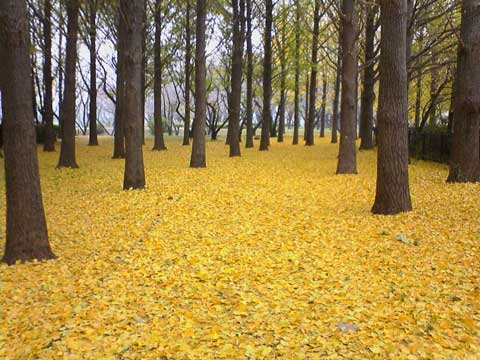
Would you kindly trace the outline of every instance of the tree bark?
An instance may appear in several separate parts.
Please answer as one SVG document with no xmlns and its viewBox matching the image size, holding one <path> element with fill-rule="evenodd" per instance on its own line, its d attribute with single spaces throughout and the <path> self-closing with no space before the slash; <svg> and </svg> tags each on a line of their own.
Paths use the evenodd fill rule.
<svg viewBox="0 0 480 360">
<path fill-rule="evenodd" d="M 313 35 L 312 44 L 311 67 L 311 71 L 309 93 L 309 101 L 308 122 L 306 128 L 306 139 L 305 145 L 310 146 L 314 145 L 314 130 L 316 110 L 316 98 L 317 80 L 318 52 L 319 25 L 320 21 L 320 0 L 315 0 L 314 13 L 314 20 Z"/>
<path fill-rule="evenodd" d="M 53 88 L 52 65 L 52 26 L 51 21 L 52 7 L 51 0 L 45 0 L 43 25 L 44 29 L 44 65 L 43 72 L 45 93 L 44 94 L 44 114 L 45 134 L 44 151 L 49 152 L 55 151 L 55 146 L 56 136 L 53 121 L 54 114 L 53 113 Z"/>
<path fill-rule="evenodd" d="M 124 130 L 125 124 L 124 101 L 125 86 L 124 85 L 125 76 L 124 65 L 124 42 L 125 36 L 123 33 L 125 30 L 123 25 L 122 27 L 121 18 L 122 16 L 119 10 L 117 22 L 117 57 L 116 80 L 116 97 L 114 125 L 114 148 L 113 159 L 121 159 L 125 158 L 125 134 Z"/>
<path fill-rule="evenodd" d="M 67 36 L 65 68 L 65 86 L 64 91 L 62 117 L 62 138 L 60 156 L 57 168 L 67 167 L 68 168 L 78 168 L 75 155 L 76 117 L 76 74 L 77 52 L 78 26 L 79 4 L 79 0 L 68 0 L 66 5 L 67 11 Z"/>
<path fill-rule="evenodd" d="M 189 140 L 190 136 L 190 92 L 191 70 L 191 23 L 190 18 L 191 14 L 191 5 L 190 0 L 186 0 L 186 20 L 185 31 L 186 35 L 185 62 L 185 101 L 184 128 L 183 141 L 182 145 L 186 146 L 190 144 Z"/>
<path fill-rule="evenodd" d="M 323 80 L 322 89 L 322 99 L 321 108 L 320 129 L 320 136 L 321 138 L 325 137 L 325 131 L 326 111 L 327 90 L 328 92 L 327 84 L 327 80 L 326 73 L 324 70 L 322 78 L 322 82 Z"/>
<path fill-rule="evenodd" d="M 332 124 L 331 143 L 337 143 L 338 121 L 339 102 L 340 92 L 341 72 L 342 62 L 341 47 L 340 44 L 337 53 L 336 76 L 335 82 L 334 93 L 332 116 Z"/>
<path fill-rule="evenodd" d="M 195 60 L 195 114 L 193 128 L 193 140 L 190 167 L 195 168 L 206 168 L 205 139 L 206 100 L 206 57 L 205 53 L 206 43 L 206 0 L 197 0 L 196 7 L 196 37 Z"/>
<path fill-rule="evenodd" d="M 376 6 L 368 5 L 366 9 L 365 42 L 365 66 L 363 76 L 363 85 L 361 101 L 360 130 L 360 135 L 361 139 L 360 150 L 368 150 L 374 148 L 373 137 L 373 122 L 375 95 L 375 73 L 374 69 L 375 61 L 375 24 Z"/>
<path fill-rule="evenodd" d="M 2 261 L 12 265 L 19 261 L 23 262 L 35 259 L 42 260 L 55 258 L 49 244 L 45 215 L 43 206 L 39 175 L 34 120 L 32 109 L 30 59 L 29 55 L 30 49 L 26 2 L 17 0 L 1 0 L 0 5 L 0 58 L 0 87 L 2 91 L 5 170 L 6 188 L 6 241 L 5 252 Z"/>
<path fill-rule="evenodd" d="M 230 137 L 229 142 L 229 153 L 230 157 L 236 157 L 241 155 L 240 150 L 239 133 L 240 111 L 241 102 L 242 80 L 243 56 L 243 41 L 244 43 L 243 29 L 245 4 L 244 0 L 232 0 L 231 2 L 233 10 L 233 32 L 231 82 L 231 94 L 229 110 L 229 133 Z"/>
<path fill-rule="evenodd" d="M 96 33 L 97 1 L 95 0 L 89 0 L 89 33 L 90 41 L 89 45 L 90 57 L 90 82 L 89 95 L 90 99 L 89 108 L 89 141 L 88 145 L 93 146 L 98 145 L 97 130 L 97 87 L 96 64 L 97 60 L 96 39 Z"/>
<path fill-rule="evenodd" d="M 122 45 L 124 65 L 124 102 L 123 106 L 125 126 L 125 147 L 126 151 L 125 158 L 124 184 L 123 186 L 124 190 L 133 189 L 143 189 L 145 186 L 145 180 L 142 145 L 142 124 L 143 120 L 142 115 L 142 63 L 143 59 L 142 44 L 144 24 L 145 0 L 120 0 L 121 18 L 121 24 L 124 28 L 121 35 L 126 37 L 122 41 Z"/>
<path fill-rule="evenodd" d="M 260 146 L 259 151 L 267 151 L 270 144 L 270 126 L 272 121 L 271 108 L 272 86 L 272 34 L 273 12 L 273 4 L 272 0 L 265 0 L 265 22 L 264 45 L 263 76 L 263 101 L 262 126 Z"/>
<path fill-rule="evenodd" d="M 293 145 L 297 145 L 299 140 L 300 109 L 300 13 L 301 15 L 300 0 L 295 0 L 295 78 L 294 111 L 294 121 L 293 142 L 292 140 Z"/>
<path fill-rule="evenodd" d="M 409 186 L 408 163 L 408 115 L 407 92 L 406 41 L 406 32 L 407 20 L 404 15 L 407 11 L 407 0 L 380 0 L 381 9 L 380 80 L 378 116 L 378 151 L 376 196 L 372 211 L 376 214 L 395 214 L 412 210 Z"/>
<path fill-rule="evenodd" d="M 457 57 L 457 68 L 455 88 L 453 132 L 453 142 L 449 173 L 447 181 L 452 182 L 480 182 L 480 146 L 479 142 L 480 126 L 480 14 L 480 5 L 477 0 L 463 0 L 462 5 L 462 15 L 460 35 L 462 42 L 459 46 Z"/>
<path fill-rule="evenodd" d="M 162 151 L 167 150 L 164 140 L 163 131 L 162 108 L 162 71 L 163 67 L 161 50 L 162 51 L 161 43 L 162 27 L 162 0 L 156 0 L 155 5 L 155 28 L 154 59 L 155 62 L 154 67 L 154 143 L 153 150 Z"/>
<path fill-rule="evenodd" d="M 254 148 L 253 139 L 253 61 L 252 26 L 252 0 L 246 0 L 247 24 L 246 36 L 247 50 L 247 81 L 246 118 L 246 148 Z"/>
<path fill-rule="evenodd" d="M 343 0 L 342 7 L 342 30 L 341 34 L 342 40 L 342 87 L 340 123 L 341 121 L 341 131 L 339 153 L 337 170 L 337 174 L 357 174 L 356 157 L 356 96 L 357 72 L 358 68 L 357 61 L 356 32 L 357 34 L 357 19 L 354 0 Z"/>
</svg>

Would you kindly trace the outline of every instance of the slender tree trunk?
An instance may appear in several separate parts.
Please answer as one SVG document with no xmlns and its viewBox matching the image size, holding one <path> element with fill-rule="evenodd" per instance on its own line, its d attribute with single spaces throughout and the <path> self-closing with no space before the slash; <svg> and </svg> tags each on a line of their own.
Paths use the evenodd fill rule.
<svg viewBox="0 0 480 360">
<path fill-rule="evenodd" d="M 186 22 L 185 29 L 186 37 L 185 60 L 185 105 L 184 124 L 183 145 L 189 145 L 190 131 L 190 92 L 191 70 L 191 23 L 190 18 L 191 14 L 191 7 L 190 0 L 186 0 Z"/>
<path fill-rule="evenodd" d="M 281 72 L 280 77 L 280 90 L 279 117 L 279 122 L 277 140 L 278 144 L 284 142 L 285 124 L 286 97 L 287 93 L 286 84 L 287 71 L 286 46 L 287 48 L 286 37 L 286 33 L 287 19 L 285 0 L 282 0 L 282 11 L 280 31 L 280 47 L 279 52 Z"/>
<path fill-rule="evenodd" d="M 146 47 L 147 37 L 147 0 L 145 0 L 144 3 L 143 21 L 142 36 L 142 45 L 141 49 L 142 53 L 141 74 L 141 116 L 142 122 L 141 126 L 142 130 L 142 145 L 145 145 L 145 113 L 146 91 L 146 78 L 147 58 L 146 51 L 147 51 Z"/>
<path fill-rule="evenodd" d="M 407 92 L 406 41 L 406 32 L 407 20 L 404 15 L 407 10 L 407 0 L 392 1 L 388 0 L 381 0 L 381 39 L 379 105 L 378 110 L 378 151 L 376 197 L 372 210 L 374 214 L 394 214 L 412 210 L 409 187 L 408 164 L 408 115 Z"/>
<path fill-rule="evenodd" d="M 246 111 L 246 127 L 247 131 L 246 138 L 246 148 L 254 148 L 253 139 L 253 61 L 252 26 L 252 0 L 246 0 L 247 22 L 246 38 L 247 46 L 247 88 Z"/>
<path fill-rule="evenodd" d="M 327 84 L 327 80 L 326 73 L 324 70 L 322 78 L 322 82 L 323 80 L 322 89 L 322 99 L 321 108 L 320 129 L 320 136 L 321 138 L 325 137 L 325 130 L 326 110 L 327 90 L 328 92 Z"/>
<path fill-rule="evenodd" d="M 300 109 L 300 45 L 300 23 L 301 5 L 299 0 L 295 0 L 295 64 L 295 84 L 294 107 L 294 120 L 293 145 L 297 145 L 299 140 Z"/>
<path fill-rule="evenodd" d="M 416 91 L 415 112 L 415 128 L 418 129 L 420 124 L 421 119 L 422 93 L 422 71 L 420 68 L 418 71 L 416 82 Z"/>
<path fill-rule="evenodd" d="M 2 90 L 5 169 L 6 189 L 6 240 L 5 253 L 2 261 L 12 265 L 19 261 L 40 260 L 51 259 L 55 257 L 49 245 L 45 215 L 42 200 L 39 176 L 34 119 L 32 111 L 30 59 L 29 55 L 30 49 L 26 2 L 18 0 L 1 0 L 0 5 L 0 77 L 0 89 Z"/>
<path fill-rule="evenodd" d="M 437 121 L 438 109 L 438 98 L 439 94 L 437 94 L 438 84 L 438 69 L 436 69 L 434 65 L 430 70 L 430 99 L 431 103 L 429 115 L 429 122 L 430 126 L 435 126 Z M 436 63 L 438 58 L 436 53 L 432 52 L 431 58 L 432 64 L 437 64 Z"/>
<path fill-rule="evenodd" d="M 98 145 L 97 132 L 97 87 L 96 64 L 97 60 L 96 45 L 96 15 L 97 0 L 89 0 L 89 30 L 90 42 L 89 46 L 90 56 L 90 89 L 89 120 L 89 141 L 88 145 L 93 146 Z"/>
<path fill-rule="evenodd" d="M 145 186 L 145 180 L 142 145 L 142 61 L 143 61 L 142 44 L 144 24 L 145 0 L 120 0 L 121 20 L 121 26 L 124 27 L 121 35 L 126 37 L 122 41 L 123 58 L 124 62 L 124 102 L 123 106 L 124 116 L 125 146 L 126 152 L 125 156 L 124 189 L 143 189 Z"/>
<path fill-rule="evenodd" d="M 121 159 L 125 158 L 125 115 L 124 110 L 125 88 L 124 83 L 125 77 L 124 62 L 125 64 L 124 55 L 124 44 L 125 36 L 123 33 L 125 30 L 121 23 L 121 18 L 122 16 L 119 11 L 117 22 L 118 20 L 117 39 L 117 57 L 116 80 L 116 101 L 115 108 L 114 131 L 114 148 L 113 159 Z"/>
<path fill-rule="evenodd" d="M 360 150 L 368 150 L 374 148 L 373 137 L 373 120 L 375 96 L 375 73 L 374 69 L 375 61 L 375 23 L 376 7 L 369 5 L 366 9 L 365 42 L 365 66 L 363 76 L 363 85 L 361 101 L 360 130 L 360 135 L 361 139 Z"/>
<path fill-rule="evenodd" d="M 232 59 L 231 82 L 231 95 L 229 111 L 229 132 L 230 136 L 229 143 L 230 157 L 240 156 L 239 129 L 241 100 L 242 82 L 243 54 L 243 47 L 244 39 L 243 30 L 245 4 L 245 0 L 232 0 L 233 16 L 233 30 Z"/>
<path fill-rule="evenodd" d="M 336 76 L 335 82 L 334 93 L 332 116 L 332 126 L 331 143 L 337 143 L 338 121 L 339 101 L 340 93 L 341 71 L 342 63 L 341 46 L 339 46 L 337 53 Z"/>
<path fill-rule="evenodd" d="M 480 126 L 480 14 L 480 7 L 477 0 L 462 0 L 462 15 L 460 35 L 462 42 L 459 46 L 457 58 L 457 69 L 455 87 L 453 132 L 453 142 L 449 173 L 447 181 L 452 182 L 480 182 L 480 146 L 479 142 Z"/>
<path fill-rule="evenodd" d="M 61 30 L 58 34 L 59 38 L 57 50 L 58 52 L 58 86 L 58 106 L 59 132 L 59 138 L 62 138 L 63 130 L 63 126 L 62 121 L 63 117 L 62 113 L 63 105 L 63 96 L 64 76 L 63 53 L 63 35 Z M 64 27 L 64 18 L 61 5 L 59 5 L 58 17 L 59 17 L 58 21 L 60 29 Z"/>
<path fill-rule="evenodd" d="M 304 141 L 306 141 L 308 136 L 309 122 L 309 101 L 310 95 L 309 97 L 310 91 L 309 93 L 310 82 L 310 78 L 308 72 L 306 76 L 305 91 L 305 109 L 304 128 Z"/>
<path fill-rule="evenodd" d="M 161 52 L 162 18 L 162 0 L 156 0 L 155 5 L 155 30 L 154 59 L 155 63 L 154 66 L 155 70 L 154 77 L 154 143 L 153 150 L 163 151 L 167 149 L 165 145 L 163 133 L 162 108 L 162 56 Z"/>
<path fill-rule="evenodd" d="M 66 64 L 65 83 L 63 104 L 62 117 L 63 130 L 62 138 L 60 156 L 57 168 L 67 167 L 70 168 L 78 168 L 75 155 L 76 115 L 76 73 L 77 51 L 78 28 L 79 0 L 67 0 L 67 34 L 66 57 Z"/>
<path fill-rule="evenodd" d="M 271 110 L 272 84 L 272 34 L 273 12 L 273 4 L 272 0 L 265 0 L 265 22 L 264 45 L 263 77 L 263 110 L 262 119 L 263 117 L 261 136 L 260 151 L 267 151 L 270 144 L 269 136 L 270 138 L 270 125 L 272 121 Z"/>
<path fill-rule="evenodd" d="M 315 0 L 314 15 L 314 22 L 313 35 L 312 46 L 311 69 L 310 83 L 309 94 L 309 99 L 308 124 L 306 127 L 306 141 L 305 145 L 310 146 L 314 145 L 314 130 L 316 110 L 316 98 L 317 80 L 318 52 L 319 25 L 320 21 L 320 0 Z"/>
<path fill-rule="evenodd" d="M 205 56 L 206 40 L 206 8 L 207 10 L 206 0 L 197 0 L 196 7 L 196 37 L 195 60 L 195 114 L 193 128 L 193 140 L 190 167 L 195 168 L 206 168 L 205 135 L 206 103 L 206 60 Z"/>
<path fill-rule="evenodd" d="M 357 31 L 357 19 L 354 0 L 343 0 L 342 9 L 343 14 L 342 21 L 342 85 L 341 108 L 340 120 L 341 122 L 341 131 L 339 153 L 337 170 L 337 174 L 357 174 L 356 157 L 356 114 L 355 109 L 356 107 L 357 69 L 358 71 L 357 60 L 356 35 Z"/>
<path fill-rule="evenodd" d="M 44 113 L 45 135 L 45 141 L 43 150 L 48 152 L 55 151 L 55 146 L 56 136 L 53 121 L 54 114 L 53 113 L 53 89 L 52 66 L 52 40 L 51 19 L 52 7 L 51 0 L 45 0 L 44 9 L 44 20 L 43 24 L 44 28 L 44 66 L 43 70 L 45 94 L 44 95 Z"/>
</svg>

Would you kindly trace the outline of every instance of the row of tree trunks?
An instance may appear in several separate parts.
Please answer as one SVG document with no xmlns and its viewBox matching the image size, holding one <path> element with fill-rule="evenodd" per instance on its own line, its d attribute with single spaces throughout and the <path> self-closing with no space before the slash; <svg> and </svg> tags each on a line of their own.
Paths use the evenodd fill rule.
<svg viewBox="0 0 480 360">
<path fill-rule="evenodd" d="M 2 92 L 2 101 L 4 145 L 6 191 L 6 245 L 3 261 L 10 265 L 14 264 L 18 261 L 40 260 L 51 259 L 55 257 L 49 245 L 46 222 L 40 186 L 34 118 L 32 107 L 30 50 L 26 2 L 22 0 L 1 0 L 0 5 L 0 77 L 0 88 Z"/>
<path fill-rule="evenodd" d="M 272 35 L 273 13 L 273 0 L 265 0 L 265 22 L 264 45 L 263 74 L 263 101 L 262 124 L 261 138 L 259 151 L 267 151 L 270 144 L 270 125 L 272 121 L 271 116 L 272 81 Z"/>
<path fill-rule="evenodd" d="M 478 0 L 462 0 L 462 20 L 460 33 L 461 41 L 458 51 L 457 68 L 457 73 L 455 77 L 455 95 L 453 109 L 454 116 L 453 127 L 453 145 L 449 173 L 447 181 L 452 182 L 480 182 L 480 90 L 480 5 Z"/>
<path fill-rule="evenodd" d="M 193 138 L 191 158 L 190 163 L 190 167 L 195 168 L 202 168 L 206 167 L 205 140 L 206 98 L 206 19 L 207 7 L 206 0 L 197 0 L 196 7 L 196 12 L 197 16 L 196 23 L 196 37 L 195 60 L 195 114 L 193 126 Z"/>
<path fill-rule="evenodd" d="M 357 19 L 354 0 L 343 0 L 342 7 L 342 29 L 341 33 L 342 61 L 342 84 L 341 107 L 340 122 L 341 120 L 341 132 L 338 162 L 337 170 L 337 174 L 357 174 L 356 157 L 356 105 L 357 71 L 358 67 L 357 60 L 357 48 L 356 44 L 357 26 Z"/>
</svg>

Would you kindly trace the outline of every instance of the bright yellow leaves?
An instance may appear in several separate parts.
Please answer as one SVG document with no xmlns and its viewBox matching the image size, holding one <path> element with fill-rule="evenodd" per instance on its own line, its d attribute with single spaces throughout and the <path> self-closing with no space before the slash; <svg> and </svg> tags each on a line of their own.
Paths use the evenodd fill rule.
<svg viewBox="0 0 480 360">
<path fill-rule="evenodd" d="M 410 168 L 414 212 L 393 217 L 372 216 L 369 212 L 375 192 L 375 153 L 359 153 L 359 176 L 335 176 L 337 148 L 326 140 L 313 147 L 293 146 L 288 142 L 279 146 L 273 139 L 269 153 L 243 149 L 242 159 L 228 159 L 228 149 L 222 142 L 208 143 L 208 169 L 188 169 L 190 149 L 173 140 L 168 143 L 168 152 L 150 152 L 151 144 L 144 147 L 147 185 L 146 191 L 122 191 L 123 161 L 111 160 L 111 141 L 103 140 L 99 148 L 87 147 L 82 139 L 78 146 L 79 170 L 54 170 L 58 154 L 40 153 L 41 175 L 51 243 L 59 260 L 8 267 L 1 264 L 0 358 L 13 359 L 360 359 L 480 359 L 480 185 L 445 184 L 447 169 L 442 165 L 414 161 Z M 395 240 L 398 234 L 404 234 L 409 242 Z"/>
</svg>

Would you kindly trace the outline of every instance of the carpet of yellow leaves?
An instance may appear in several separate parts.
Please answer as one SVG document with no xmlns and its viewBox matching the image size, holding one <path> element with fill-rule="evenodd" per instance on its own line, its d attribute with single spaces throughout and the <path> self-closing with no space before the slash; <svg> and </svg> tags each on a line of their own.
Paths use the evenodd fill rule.
<svg viewBox="0 0 480 360">
<path fill-rule="evenodd" d="M 150 152 L 150 142 L 145 148 L 147 190 L 122 192 L 123 160 L 111 160 L 111 141 L 104 139 L 99 147 L 87 147 L 84 140 L 78 141 L 78 170 L 54 170 L 58 154 L 40 153 L 41 176 L 51 243 L 58 260 L 49 262 L 24 264 L 11 267 L 1 265 L 0 359 L 346 359 L 480 359 L 480 184 L 446 185 L 447 168 L 443 165 L 421 162 L 411 164 L 411 187 L 415 212 L 392 217 L 370 215 L 375 189 L 375 152 L 359 153 L 359 176 L 335 176 L 337 147 L 325 140 L 313 147 L 272 144 L 271 151 L 243 150 L 243 158 L 228 159 L 228 148 L 221 142 L 207 144 L 208 169 L 188 169 L 190 148 L 181 146 L 178 139 L 167 142 L 168 152 Z M 408 244 L 394 239 L 397 234 L 406 234 Z"/>
</svg>

